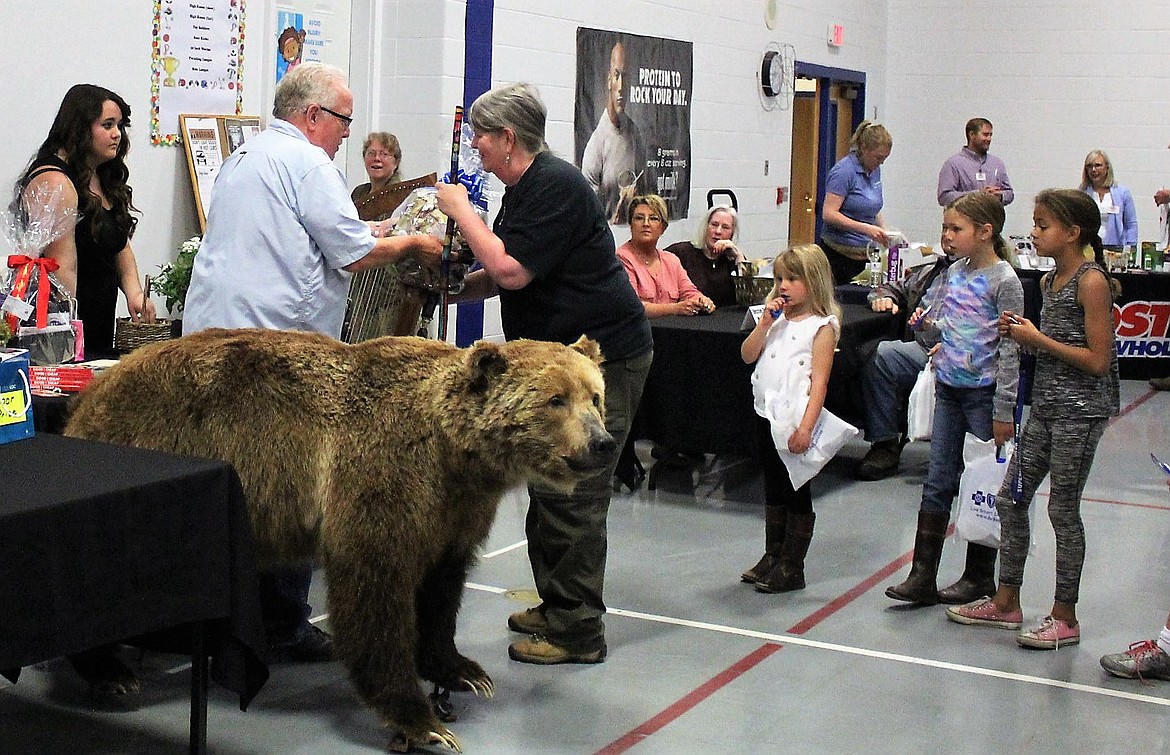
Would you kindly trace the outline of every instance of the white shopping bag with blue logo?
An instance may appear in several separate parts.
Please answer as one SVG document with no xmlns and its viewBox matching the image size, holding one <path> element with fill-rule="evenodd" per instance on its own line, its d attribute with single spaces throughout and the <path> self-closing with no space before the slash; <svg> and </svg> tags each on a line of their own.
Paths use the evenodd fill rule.
<svg viewBox="0 0 1170 755">
<path fill-rule="evenodd" d="M 959 507 L 955 527 L 956 538 L 998 549 L 1001 543 L 999 514 L 996 508 L 996 497 L 1005 478 L 1011 453 L 1010 442 L 1005 446 L 1002 454 L 998 454 L 994 438 L 984 441 L 968 432 L 965 437 L 963 450 L 964 470 L 960 479 L 959 494 Z"/>
</svg>

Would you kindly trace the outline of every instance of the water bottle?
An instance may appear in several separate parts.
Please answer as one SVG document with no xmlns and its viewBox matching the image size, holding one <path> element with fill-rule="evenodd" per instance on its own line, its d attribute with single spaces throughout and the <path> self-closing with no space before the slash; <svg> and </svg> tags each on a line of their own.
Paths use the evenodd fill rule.
<svg viewBox="0 0 1170 755">
<path fill-rule="evenodd" d="M 867 246 L 869 281 L 870 288 L 876 288 L 883 282 L 882 259 L 882 249 L 871 241 Z"/>
</svg>

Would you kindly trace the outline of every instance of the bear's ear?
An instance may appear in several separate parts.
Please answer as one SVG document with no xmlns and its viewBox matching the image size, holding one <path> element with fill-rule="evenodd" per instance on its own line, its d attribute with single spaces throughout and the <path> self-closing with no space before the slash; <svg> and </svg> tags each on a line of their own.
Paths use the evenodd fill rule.
<svg viewBox="0 0 1170 755">
<path fill-rule="evenodd" d="M 604 360 L 598 343 L 582 334 L 570 347 L 593 361 L 596 365 L 601 365 Z"/>
<path fill-rule="evenodd" d="M 506 372 L 507 362 L 502 353 L 498 344 L 482 340 L 475 343 L 470 349 L 467 357 L 468 379 L 468 386 L 471 391 L 479 393 L 486 391 L 492 380 Z"/>
</svg>

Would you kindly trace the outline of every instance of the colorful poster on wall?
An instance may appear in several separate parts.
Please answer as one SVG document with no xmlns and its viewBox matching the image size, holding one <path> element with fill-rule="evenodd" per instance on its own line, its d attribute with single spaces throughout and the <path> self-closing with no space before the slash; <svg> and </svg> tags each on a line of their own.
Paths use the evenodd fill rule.
<svg viewBox="0 0 1170 755">
<path fill-rule="evenodd" d="M 323 62 L 325 45 L 324 24 L 322 19 L 312 15 L 291 11 L 278 11 L 276 50 L 276 82 L 280 81 L 288 70 L 304 61 Z"/>
<path fill-rule="evenodd" d="M 629 199 L 639 193 L 657 193 L 665 199 L 671 219 L 687 217 L 690 191 L 690 97 L 692 82 L 692 43 L 579 27 L 577 31 L 577 70 L 575 116 L 575 160 L 598 194 L 612 223 L 624 224 Z"/>
<path fill-rule="evenodd" d="M 240 71 L 243 53 L 244 31 L 244 0 L 155 0 L 153 34 L 151 139 L 154 144 L 176 144 L 179 139 L 179 113 L 237 114 L 242 101 Z"/>
</svg>

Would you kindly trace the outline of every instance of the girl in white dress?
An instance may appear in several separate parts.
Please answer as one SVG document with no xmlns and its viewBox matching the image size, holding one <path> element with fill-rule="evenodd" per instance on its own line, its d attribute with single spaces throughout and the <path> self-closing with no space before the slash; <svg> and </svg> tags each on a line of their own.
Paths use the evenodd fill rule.
<svg viewBox="0 0 1170 755">
<path fill-rule="evenodd" d="M 833 278 L 827 257 L 816 244 L 796 246 L 778 256 L 773 265 L 774 285 L 758 323 L 742 344 L 741 355 L 746 363 L 757 363 L 752 378 L 756 412 L 760 415 L 756 430 L 765 483 L 765 553 L 758 563 L 741 575 L 741 579 L 768 593 L 797 590 L 805 588 L 804 559 L 811 541 L 815 521 L 809 481 L 795 488 L 773 440 L 771 417 L 790 417 L 793 429 L 787 439 L 787 450 L 796 455 L 807 452 L 824 402 L 835 349 L 840 334 L 840 309 L 834 298 Z"/>
</svg>

